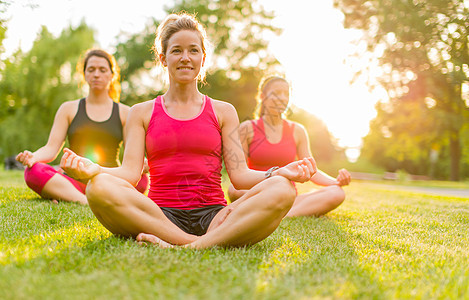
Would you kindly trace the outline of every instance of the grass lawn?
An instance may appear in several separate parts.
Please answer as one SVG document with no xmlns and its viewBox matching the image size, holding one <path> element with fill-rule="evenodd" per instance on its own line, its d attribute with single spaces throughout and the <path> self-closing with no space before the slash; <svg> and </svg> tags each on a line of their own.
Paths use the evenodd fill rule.
<svg viewBox="0 0 469 300">
<path fill-rule="evenodd" d="M 340 299 L 397 299 L 408 298 L 469 299 L 469 199 L 428 195 L 415 192 L 388 190 L 381 185 L 374 186 L 356 181 L 346 188 L 347 198 L 343 205 L 325 217 L 286 219 L 269 238 L 251 247 L 232 249 L 215 248 L 208 250 L 171 249 L 167 250 L 138 246 L 135 242 L 114 237 L 97 222 L 88 207 L 67 203 L 54 204 L 40 199 L 23 184 L 22 172 L 1 170 L 0 175 L 0 299 L 247 299 L 306 299 L 317 298 Z M 313 185 L 301 185 L 300 191 L 307 191 Z"/>
</svg>

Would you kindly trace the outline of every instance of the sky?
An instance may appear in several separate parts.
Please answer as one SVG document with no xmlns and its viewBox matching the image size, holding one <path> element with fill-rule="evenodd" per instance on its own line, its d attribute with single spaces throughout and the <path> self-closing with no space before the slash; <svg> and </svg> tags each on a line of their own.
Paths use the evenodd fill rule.
<svg viewBox="0 0 469 300">
<path fill-rule="evenodd" d="M 283 29 L 282 35 L 270 37 L 269 46 L 271 51 L 284 67 L 287 77 L 292 84 L 291 103 L 308 111 L 324 121 L 332 135 L 337 139 L 340 146 L 350 148 L 346 152 L 351 160 L 358 156 L 362 138 L 368 133 L 370 120 L 376 116 L 374 106 L 377 101 L 385 98 L 385 92 L 370 93 L 365 84 L 360 82 L 350 85 L 350 81 L 353 75 L 352 68 L 343 62 L 355 48 L 351 42 L 359 36 L 358 32 L 344 29 L 342 25 L 343 15 L 333 7 L 332 0 L 309 1 L 297 0 L 257 0 L 268 11 L 273 11 L 276 16 L 272 24 Z M 102 48 L 110 52 L 117 41 L 116 37 L 122 32 L 134 33 L 142 30 L 151 17 L 162 20 L 165 16 L 164 6 L 173 3 L 168 0 L 136 0 L 131 2 L 123 0 L 52 0 L 44 1 L 18 0 L 11 4 L 6 13 L 10 18 L 7 27 L 7 36 L 4 44 L 7 55 L 20 47 L 24 51 L 29 50 L 42 25 L 46 26 L 51 33 L 58 35 L 67 25 L 77 26 L 83 18 L 88 25 L 96 29 L 97 33 L 96 37 Z"/>
</svg>

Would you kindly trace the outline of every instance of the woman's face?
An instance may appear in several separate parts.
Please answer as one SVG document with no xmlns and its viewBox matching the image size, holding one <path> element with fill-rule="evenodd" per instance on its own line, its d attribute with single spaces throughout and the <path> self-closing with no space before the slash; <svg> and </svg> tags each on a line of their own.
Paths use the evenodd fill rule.
<svg viewBox="0 0 469 300">
<path fill-rule="evenodd" d="M 113 75 L 108 62 L 105 58 L 96 56 L 91 56 L 86 63 L 86 67 L 84 71 L 86 81 L 90 87 L 90 89 L 98 89 L 96 90 L 108 89 L 112 80 Z"/>
<path fill-rule="evenodd" d="M 182 30 L 172 35 L 168 41 L 168 46 L 165 54 L 160 55 L 160 59 L 163 65 L 167 67 L 170 78 L 170 80 L 174 80 L 181 83 L 187 83 L 196 80 L 204 63 L 205 55 L 203 52 L 200 37 L 196 31 L 188 30 Z"/>
<path fill-rule="evenodd" d="M 283 80 L 274 80 L 268 84 L 261 95 L 262 99 L 262 103 L 264 106 L 264 113 L 273 114 L 278 115 L 276 114 L 281 114 L 285 111 L 287 107 L 289 102 L 290 90 L 289 84 Z"/>
</svg>

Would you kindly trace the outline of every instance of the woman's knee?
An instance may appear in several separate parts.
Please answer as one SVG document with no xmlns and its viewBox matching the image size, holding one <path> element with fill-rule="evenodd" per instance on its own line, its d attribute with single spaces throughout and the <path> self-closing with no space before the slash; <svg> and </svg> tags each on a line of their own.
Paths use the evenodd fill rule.
<svg viewBox="0 0 469 300">
<path fill-rule="evenodd" d="M 28 187 L 29 187 L 37 193 L 38 193 L 40 196 L 45 185 L 57 172 L 54 168 L 49 165 L 42 163 L 37 163 L 30 167 L 26 168 L 24 172 L 24 179 Z"/>
<path fill-rule="evenodd" d="M 112 187 L 112 176 L 107 174 L 99 174 L 95 176 L 88 182 L 86 190 L 86 196 L 90 204 L 93 202 L 94 204 L 99 203 L 104 204 L 111 197 L 108 197 L 110 192 L 109 188 Z"/>
<path fill-rule="evenodd" d="M 345 199 L 345 192 L 340 186 L 334 185 L 333 186 L 329 186 L 329 187 L 331 194 L 331 199 L 336 206 L 342 204 Z"/>
<path fill-rule="evenodd" d="M 295 188 L 291 182 L 287 179 L 282 176 L 274 176 L 265 181 L 271 190 L 274 197 L 271 197 L 272 201 L 273 208 L 277 207 L 278 208 L 283 210 L 286 207 L 291 207 L 296 197 L 296 192 Z"/>
</svg>

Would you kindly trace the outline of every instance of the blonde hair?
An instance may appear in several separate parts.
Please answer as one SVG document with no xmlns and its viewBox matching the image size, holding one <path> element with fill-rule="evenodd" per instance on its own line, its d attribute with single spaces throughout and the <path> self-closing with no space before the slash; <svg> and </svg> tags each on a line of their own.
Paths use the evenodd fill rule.
<svg viewBox="0 0 469 300">
<path fill-rule="evenodd" d="M 121 87 L 120 80 L 120 69 L 118 65 L 114 56 L 101 49 L 90 49 L 85 52 L 84 58 L 79 61 L 76 68 L 78 72 L 82 75 L 82 84 L 86 83 L 85 82 L 85 75 L 84 75 L 88 61 L 92 57 L 94 56 L 103 58 L 107 60 L 110 69 L 113 75 L 111 81 L 108 93 L 111 99 L 115 102 L 119 102 L 120 100 Z"/>
<path fill-rule="evenodd" d="M 158 56 L 161 54 L 165 55 L 167 50 L 169 39 L 176 33 L 182 30 L 188 30 L 195 31 L 198 35 L 200 39 L 202 51 L 206 58 L 210 44 L 208 40 L 206 32 L 202 24 L 194 16 L 184 12 L 177 14 L 170 14 L 161 22 L 156 31 L 156 36 L 153 48 L 158 63 L 161 63 Z M 197 79 L 203 82 L 206 74 L 206 69 L 202 68 Z"/>
<path fill-rule="evenodd" d="M 256 97 L 257 107 L 254 113 L 254 118 L 259 118 L 263 116 L 265 111 L 264 106 L 263 100 L 262 96 L 267 88 L 272 82 L 279 81 L 283 81 L 289 85 L 290 87 L 290 84 L 287 79 L 282 76 L 278 75 L 271 75 L 273 76 L 269 76 L 262 78 L 258 86 Z"/>
</svg>

